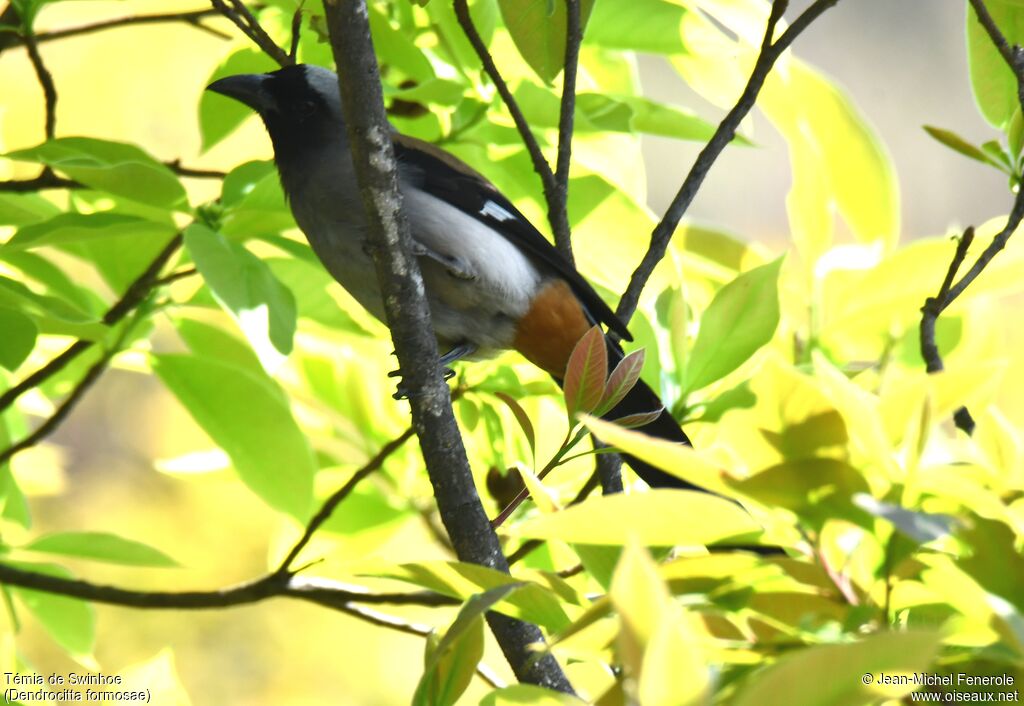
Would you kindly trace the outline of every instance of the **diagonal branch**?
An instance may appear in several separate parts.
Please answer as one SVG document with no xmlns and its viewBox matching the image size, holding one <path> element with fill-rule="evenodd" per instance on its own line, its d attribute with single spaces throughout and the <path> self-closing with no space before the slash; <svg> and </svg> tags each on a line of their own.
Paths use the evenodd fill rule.
<svg viewBox="0 0 1024 706">
<path fill-rule="evenodd" d="M 24 42 L 32 65 L 44 94 L 45 106 L 45 135 L 47 140 L 51 140 L 55 136 L 57 92 L 53 78 L 43 61 L 38 48 L 37 40 L 30 31 L 24 35 Z"/>
<path fill-rule="evenodd" d="M 808 26 L 827 10 L 837 4 L 840 0 L 816 0 L 773 42 L 776 30 L 788 4 L 788 0 L 773 0 L 760 51 L 744 90 L 733 107 L 722 120 L 709 141 L 699 154 L 662 219 L 652 232 L 649 248 L 634 272 L 617 309 L 618 317 L 627 323 L 637 308 L 641 294 L 656 266 L 664 256 L 675 230 L 691 204 L 711 168 L 727 145 L 731 142 L 739 125 L 753 107 L 766 79 L 778 58 Z"/>
<path fill-rule="evenodd" d="M 410 231 L 403 212 L 394 156 L 365 0 L 328 0 L 324 3 L 331 44 L 338 72 L 346 128 L 352 150 L 353 163 L 369 226 L 367 235 L 403 380 L 408 391 L 413 421 L 443 523 L 460 560 L 508 572 L 507 562 L 481 503 L 452 409 L 450 394 L 440 371 L 438 351 L 417 259 L 412 254 Z M 561 669 L 551 655 L 538 656 L 531 646 L 544 640 L 537 626 L 491 612 L 486 619 L 518 679 L 569 693 L 573 690 Z"/>
<path fill-rule="evenodd" d="M 291 566 L 301 552 L 308 544 L 316 532 L 330 517 L 339 504 L 349 495 L 362 480 L 380 468 L 388 457 L 412 437 L 414 430 L 410 427 L 400 435 L 383 446 L 377 454 L 366 464 L 354 473 L 350 479 L 324 502 L 320 509 L 308 523 L 303 534 L 282 561 L 275 574 L 289 574 Z"/>
<path fill-rule="evenodd" d="M 181 22 L 223 38 L 230 38 L 218 30 L 202 24 L 203 19 L 221 15 L 218 10 L 210 8 L 198 10 L 174 13 L 165 13 L 124 17 L 76 27 L 40 33 L 35 37 L 38 43 L 84 35 L 117 28 L 140 25 Z"/>
<path fill-rule="evenodd" d="M 48 189 L 75 189 L 86 188 L 82 184 L 56 175 L 47 167 L 36 177 L 27 179 L 0 181 L 0 192 L 21 193 L 33 192 Z"/>
<path fill-rule="evenodd" d="M 954 282 L 974 238 L 974 228 L 968 228 L 960 239 L 943 282 L 937 295 L 926 300 L 922 310 L 922 318 L 920 326 L 920 345 L 927 371 L 931 373 L 943 370 L 943 364 L 935 337 L 937 320 L 941 313 L 965 291 L 1003 248 L 1024 219 L 1024 189 L 1018 189 L 1010 213 L 1004 226 L 961 278 Z M 986 31 L 994 45 L 1012 72 L 1017 83 L 1019 103 L 1024 110 L 1024 50 L 1017 46 L 1011 47 L 989 13 L 983 0 L 969 0 L 978 20 Z M 975 423 L 966 406 L 959 408 L 954 415 L 955 425 L 969 435 L 974 431 Z"/>
<path fill-rule="evenodd" d="M 566 10 L 566 46 L 563 67 L 563 82 L 560 106 L 558 150 L 554 178 L 553 201 L 549 201 L 549 215 L 556 246 L 570 264 L 574 262 L 568 213 L 569 173 L 570 168 L 574 121 L 577 75 L 580 46 L 582 39 L 580 0 L 565 0 Z"/>
<path fill-rule="evenodd" d="M 459 23 L 478 56 L 484 71 L 496 88 L 510 115 L 529 155 L 535 171 L 540 178 L 548 209 L 548 216 L 558 249 L 571 263 L 573 259 L 571 249 L 568 222 L 565 206 L 567 199 L 567 184 L 575 94 L 575 79 L 580 37 L 578 0 L 567 0 L 567 10 L 572 14 L 571 6 L 575 5 L 575 27 L 571 20 L 567 21 L 567 35 L 566 58 L 569 73 L 563 89 L 559 147 L 559 166 L 564 172 L 566 184 L 560 195 L 559 184 L 530 126 L 474 24 L 468 8 L 467 0 L 454 0 L 454 10 Z"/>
<path fill-rule="evenodd" d="M 278 45 L 274 41 L 261 26 L 251 11 L 242 0 L 211 0 L 212 6 L 221 14 L 230 20 L 247 37 L 251 40 L 265 53 L 281 66 L 295 65 L 294 59 Z"/>
</svg>

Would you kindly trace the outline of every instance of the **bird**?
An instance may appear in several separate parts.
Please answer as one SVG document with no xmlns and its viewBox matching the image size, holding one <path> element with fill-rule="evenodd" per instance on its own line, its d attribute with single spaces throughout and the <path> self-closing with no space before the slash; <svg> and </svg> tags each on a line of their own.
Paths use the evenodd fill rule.
<svg viewBox="0 0 1024 706">
<path fill-rule="evenodd" d="M 399 185 L 423 281 L 443 366 L 460 359 L 483 359 L 512 348 L 561 384 L 573 347 L 597 323 L 628 341 L 632 339 L 625 324 L 572 265 L 490 181 L 461 160 L 433 144 L 393 131 L 391 137 L 398 165 Z M 297 224 L 320 261 L 336 281 L 371 314 L 386 324 L 383 301 L 367 242 L 368 227 L 345 129 L 338 79 L 333 71 L 316 65 L 296 64 L 266 74 L 237 74 L 214 81 L 206 89 L 245 104 L 260 116 L 269 134 L 282 187 Z M 656 418 L 637 428 L 642 433 L 689 446 L 690 440 L 651 387 L 639 380 L 625 398 L 603 416 L 609 420 L 661 410 Z M 624 455 L 626 462 L 650 487 L 705 490 L 639 459 Z M 607 334 L 604 340 L 612 366 L 624 358 L 623 349 Z"/>
</svg>

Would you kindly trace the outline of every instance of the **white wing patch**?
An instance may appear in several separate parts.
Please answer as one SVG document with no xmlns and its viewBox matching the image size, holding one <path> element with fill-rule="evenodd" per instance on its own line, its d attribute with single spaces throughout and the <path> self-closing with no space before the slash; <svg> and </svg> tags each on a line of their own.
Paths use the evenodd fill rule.
<svg viewBox="0 0 1024 706">
<path fill-rule="evenodd" d="M 515 219 L 515 216 L 493 201 L 488 200 L 480 211 L 480 215 L 486 216 L 501 222 Z"/>
</svg>

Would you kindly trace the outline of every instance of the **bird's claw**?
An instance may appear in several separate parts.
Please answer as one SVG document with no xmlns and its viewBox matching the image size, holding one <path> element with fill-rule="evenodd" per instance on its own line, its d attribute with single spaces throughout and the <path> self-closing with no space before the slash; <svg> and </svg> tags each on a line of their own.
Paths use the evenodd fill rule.
<svg viewBox="0 0 1024 706">
<path fill-rule="evenodd" d="M 409 389 L 405 384 L 404 380 L 400 380 L 397 386 L 396 391 L 392 396 L 396 400 L 407 400 L 412 394 Z M 454 377 L 456 373 L 453 369 L 445 367 L 442 372 L 443 378 L 446 382 Z M 388 377 L 401 377 L 401 370 L 395 370 L 388 373 Z"/>
</svg>

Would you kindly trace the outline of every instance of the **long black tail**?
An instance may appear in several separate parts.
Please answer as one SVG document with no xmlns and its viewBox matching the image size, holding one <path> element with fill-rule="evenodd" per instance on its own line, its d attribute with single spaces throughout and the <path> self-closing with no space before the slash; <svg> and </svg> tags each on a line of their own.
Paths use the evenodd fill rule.
<svg viewBox="0 0 1024 706">
<path fill-rule="evenodd" d="M 611 421 L 634 414 L 648 413 L 662 408 L 661 413 L 655 420 L 634 430 L 661 439 L 691 445 L 690 441 L 680 426 L 667 410 L 658 395 L 642 381 L 638 381 L 624 399 L 602 418 Z M 701 490 L 705 489 L 667 473 L 641 460 L 624 453 L 623 458 L 630 467 L 651 487 Z M 624 353 L 618 345 L 606 337 L 609 367 L 611 371 L 624 357 Z"/>
</svg>

